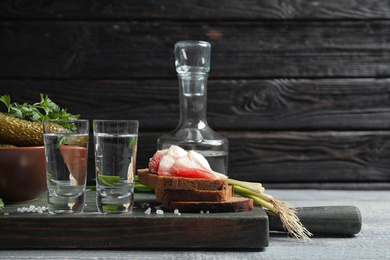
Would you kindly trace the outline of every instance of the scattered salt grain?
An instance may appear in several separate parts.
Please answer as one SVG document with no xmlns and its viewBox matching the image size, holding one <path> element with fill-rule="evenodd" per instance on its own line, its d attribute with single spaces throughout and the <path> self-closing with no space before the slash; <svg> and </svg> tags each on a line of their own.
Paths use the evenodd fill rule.
<svg viewBox="0 0 390 260">
<path fill-rule="evenodd" d="M 164 211 L 160 209 L 159 208 L 156 212 L 156 214 L 160 215 L 164 214 Z"/>
<path fill-rule="evenodd" d="M 174 214 L 178 215 L 182 215 L 181 214 L 178 209 L 175 209 L 174 212 Z"/>
<path fill-rule="evenodd" d="M 209 210 L 208 212 L 207 210 L 206 214 L 210 214 Z"/>
<path fill-rule="evenodd" d="M 202 210 L 201 209 L 200 214 L 204 214 L 204 211 Z"/>
<path fill-rule="evenodd" d="M 5 214 L 4 212 L 4 215 L 8 215 L 10 214 L 6 212 Z"/>
<path fill-rule="evenodd" d="M 151 208 L 149 207 L 144 213 L 149 215 L 150 213 L 151 215 Z"/>
<path fill-rule="evenodd" d="M 158 206 L 154 206 L 154 207 L 156 210 L 160 210 L 162 207 L 162 205 L 156 205 Z"/>
<path fill-rule="evenodd" d="M 36 207 L 35 205 L 31 205 L 28 207 L 19 207 L 17 208 L 17 212 L 23 213 L 26 212 L 40 213 L 41 214 L 48 209 L 47 208 L 46 206 L 38 206 Z"/>
</svg>

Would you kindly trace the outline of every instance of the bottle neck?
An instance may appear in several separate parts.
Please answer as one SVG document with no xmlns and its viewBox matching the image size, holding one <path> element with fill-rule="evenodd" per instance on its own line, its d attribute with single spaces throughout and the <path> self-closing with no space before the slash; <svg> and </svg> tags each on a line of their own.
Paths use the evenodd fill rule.
<svg viewBox="0 0 390 260">
<path fill-rule="evenodd" d="M 207 109 L 207 83 L 208 73 L 179 73 L 178 75 L 180 90 L 180 121 L 179 125 L 182 127 L 197 128 L 203 128 L 207 127 L 207 121 L 206 117 Z"/>
</svg>

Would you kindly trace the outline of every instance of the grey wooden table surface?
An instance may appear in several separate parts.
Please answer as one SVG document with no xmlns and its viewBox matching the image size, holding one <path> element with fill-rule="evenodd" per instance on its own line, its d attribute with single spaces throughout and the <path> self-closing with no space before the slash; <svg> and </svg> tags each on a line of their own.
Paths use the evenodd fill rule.
<svg viewBox="0 0 390 260">
<path fill-rule="evenodd" d="M 254 252 L 242 251 L 150 251 L 125 250 L 121 251 L 100 250 L 0 250 L 0 259 L 241 259 L 361 259 L 390 259 L 390 191 L 364 191 L 316 190 L 269 190 L 268 193 L 279 199 L 284 200 L 297 207 L 305 206 L 356 205 L 361 211 L 363 221 L 362 230 L 356 235 L 352 237 L 337 237 L 317 236 L 306 242 L 287 237 L 285 233 L 270 232 L 269 246 L 263 250 Z"/>
</svg>

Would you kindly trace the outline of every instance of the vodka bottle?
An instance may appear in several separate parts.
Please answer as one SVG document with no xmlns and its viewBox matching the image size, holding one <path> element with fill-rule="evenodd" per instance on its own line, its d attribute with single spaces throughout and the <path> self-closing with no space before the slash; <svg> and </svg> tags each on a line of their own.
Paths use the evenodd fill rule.
<svg viewBox="0 0 390 260">
<path fill-rule="evenodd" d="M 208 73 L 210 69 L 210 59 L 211 47 L 210 43 L 201 41 L 181 41 L 176 43 L 174 48 L 175 56 L 175 64 L 178 75 L 180 94 L 180 120 L 178 126 L 172 131 L 161 136 L 157 141 L 157 149 L 165 149 L 174 144 L 179 146 L 186 150 L 194 150 L 202 154 L 208 160 L 210 165 L 213 170 L 227 175 L 228 157 L 228 141 L 227 139 L 211 129 L 207 122 L 206 114 L 207 110 L 207 87 Z"/>
</svg>

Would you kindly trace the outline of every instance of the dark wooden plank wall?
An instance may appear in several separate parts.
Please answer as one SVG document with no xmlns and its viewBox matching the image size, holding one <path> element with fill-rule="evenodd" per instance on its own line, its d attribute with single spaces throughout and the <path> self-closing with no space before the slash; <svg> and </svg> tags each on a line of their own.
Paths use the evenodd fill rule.
<svg viewBox="0 0 390 260">
<path fill-rule="evenodd" d="M 156 140 L 159 135 L 174 128 L 178 121 L 178 86 L 174 68 L 173 45 L 180 40 L 192 39 L 209 41 L 212 45 L 212 57 L 208 93 L 208 120 L 212 127 L 229 138 L 230 144 L 229 175 L 233 178 L 264 182 L 270 187 L 303 187 L 388 189 L 390 181 L 390 42 L 390 5 L 385 1 L 376 0 L 370 1 L 339 0 L 321 1 L 298 0 L 266 1 L 243 0 L 239 1 L 98 1 L 82 0 L 60 1 L 9 0 L 0 2 L 0 94 L 9 94 L 17 102 L 35 102 L 43 92 L 73 113 L 80 113 L 87 118 L 140 119 L 138 168 L 145 167 L 156 146 Z M 93 166 L 90 162 L 90 177 L 93 176 Z"/>
</svg>

